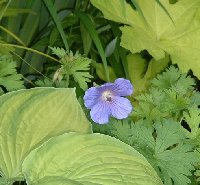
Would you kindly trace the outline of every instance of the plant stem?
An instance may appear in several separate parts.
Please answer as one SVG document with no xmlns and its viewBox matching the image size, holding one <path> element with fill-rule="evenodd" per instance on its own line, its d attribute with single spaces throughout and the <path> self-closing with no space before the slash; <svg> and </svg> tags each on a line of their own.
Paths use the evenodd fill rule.
<svg viewBox="0 0 200 185">
<path fill-rule="evenodd" d="M 69 74 L 66 74 L 66 88 L 68 88 L 69 84 Z"/>
<path fill-rule="evenodd" d="M 2 18 L 7 9 L 10 4 L 12 0 L 9 0 L 4 9 L 1 13 L 0 16 L 0 22 Z"/>
<path fill-rule="evenodd" d="M 60 61 L 54 58 L 49 55 L 39 51 L 32 48 L 30 48 L 23 46 L 14 44 L 0 43 L 0 46 L 7 48 L 11 47 L 23 49 L 30 51 L 31 51 L 38 54 L 46 57 L 54 61 L 58 62 Z"/>
</svg>

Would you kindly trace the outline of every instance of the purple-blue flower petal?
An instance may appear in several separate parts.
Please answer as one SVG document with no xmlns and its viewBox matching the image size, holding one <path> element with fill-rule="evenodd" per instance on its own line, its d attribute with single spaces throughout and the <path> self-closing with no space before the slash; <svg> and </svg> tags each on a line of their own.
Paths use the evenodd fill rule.
<svg viewBox="0 0 200 185">
<path fill-rule="evenodd" d="M 91 109 L 94 105 L 98 103 L 98 100 L 101 95 L 101 94 L 96 87 L 92 87 L 90 88 L 86 91 L 83 100 L 84 98 L 84 103 L 87 108 Z"/>
<path fill-rule="evenodd" d="M 133 87 L 130 81 L 126 79 L 122 78 L 117 78 L 119 79 L 116 79 L 112 87 L 112 91 L 114 92 L 116 96 L 128 96 L 132 94 L 133 92 Z"/>
<path fill-rule="evenodd" d="M 109 105 L 108 103 L 103 101 L 98 101 L 100 102 L 93 106 L 93 107 L 90 112 L 91 119 L 95 122 L 100 124 L 104 124 L 109 122 L 109 118 L 111 114 Z"/>
<path fill-rule="evenodd" d="M 119 97 L 115 96 L 114 98 L 113 96 L 112 105 L 110 107 L 112 116 L 118 119 L 123 119 L 127 117 L 128 117 L 128 116 L 131 112 L 132 111 L 132 107 L 131 103 L 128 99 L 121 97 Z"/>
</svg>

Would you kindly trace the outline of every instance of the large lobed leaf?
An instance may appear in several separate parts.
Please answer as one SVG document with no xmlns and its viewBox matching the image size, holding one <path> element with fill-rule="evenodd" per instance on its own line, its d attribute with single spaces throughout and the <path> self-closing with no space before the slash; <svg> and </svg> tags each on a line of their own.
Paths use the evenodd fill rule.
<svg viewBox="0 0 200 185">
<path fill-rule="evenodd" d="M 30 153 L 30 154 L 25 160 L 23 164 L 23 172 L 25 175 L 28 184 L 36 185 L 46 185 L 50 184 L 54 185 L 67 185 L 71 184 L 76 185 L 109 185 L 113 184 L 118 185 L 122 185 L 126 184 L 131 185 L 146 185 L 144 184 L 153 185 L 161 185 L 162 182 L 154 170 L 144 157 L 131 147 L 114 138 L 100 134 L 89 134 L 67 133 L 50 139 L 45 143 Z"/>
<path fill-rule="evenodd" d="M 21 165 L 24 159 L 29 153 L 29 152 L 40 144 L 52 137 L 67 132 L 74 131 L 84 133 L 91 133 L 91 127 L 89 122 L 86 118 L 75 96 L 75 89 L 37 88 L 34 89 L 26 90 L 21 90 L 6 94 L 0 97 L 0 139 L 1 143 L 0 148 L 0 165 L 1 173 L 4 179 L 0 179 L 0 181 L 7 181 L 7 184 L 11 184 L 17 179 L 23 179 L 23 176 L 21 172 Z"/>
<path fill-rule="evenodd" d="M 103 12 L 105 18 L 126 24 L 127 25 L 121 28 L 122 32 L 121 45 L 134 53 L 146 50 L 157 60 L 164 58 L 166 53 L 170 54 L 173 63 L 177 63 L 180 69 L 186 73 L 190 68 L 196 76 L 200 79 L 200 59 L 199 55 L 200 41 L 200 0 L 182 0 L 170 5 L 169 0 L 164 0 L 160 1 L 165 8 L 165 10 L 154 0 L 137 0 L 137 3 L 143 13 L 143 16 L 135 10 L 124 0 L 91 0 L 92 3 Z M 165 12 L 169 12 L 170 18 Z M 109 8 L 112 7 L 112 10 Z"/>
</svg>

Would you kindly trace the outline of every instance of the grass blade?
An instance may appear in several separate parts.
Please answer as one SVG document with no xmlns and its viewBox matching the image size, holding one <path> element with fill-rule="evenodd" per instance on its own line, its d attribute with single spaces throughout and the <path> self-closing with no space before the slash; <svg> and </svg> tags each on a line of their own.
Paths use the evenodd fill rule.
<svg viewBox="0 0 200 185">
<path fill-rule="evenodd" d="M 10 47 L 22 49 L 36 53 L 40 55 L 45 56 L 45 57 L 57 62 L 60 62 L 58 60 L 53 57 L 52 57 L 49 55 L 39 51 L 32 48 L 27 47 L 19 45 L 14 44 L 0 43 L 0 46 L 7 48 Z"/>
<path fill-rule="evenodd" d="M 75 11 L 76 15 L 78 16 L 85 27 L 89 33 L 99 53 L 103 62 L 104 70 L 105 70 L 106 78 L 108 82 L 110 81 L 109 77 L 109 73 L 108 69 L 107 62 L 105 54 L 105 52 L 101 43 L 100 39 L 98 35 L 94 24 L 89 15 L 79 11 Z"/>
<path fill-rule="evenodd" d="M 1 31 L 2 30 L 12 37 L 22 45 L 25 46 L 25 43 L 16 35 L 7 29 L 2 26 L 0 26 Z"/>
<path fill-rule="evenodd" d="M 1 22 L 1 20 L 4 15 L 4 14 L 6 11 L 12 0 L 9 0 L 4 9 L 2 11 L 1 9 L 0 20 Z"/>
<path fill-rule="evenodd" d="M 63 29 L 62 24 L 60 20 L 58 15 L 57 14 L 56 10 L 53 4 L 52 0 L 43 0 L 51 15 L 54 21 L 54 23 L 55 23 L 60 34 L 63 42 L 67 51 L 69 51 L 69 48 L 67 40 Z"/>
</svg>

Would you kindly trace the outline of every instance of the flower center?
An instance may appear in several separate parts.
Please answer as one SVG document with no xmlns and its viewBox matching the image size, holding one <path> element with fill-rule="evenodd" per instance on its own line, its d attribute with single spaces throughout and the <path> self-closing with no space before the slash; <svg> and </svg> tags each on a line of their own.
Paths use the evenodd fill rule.
<svg viewBox="0 0 200 185">
<path fill-rule="evenodd" d="M 106 91 L 104 92 L 103 92 L 102 96 L 103 100 L 110 102 L 112 101 L 112 97 L 113 95 L 110 91 Z"/>
</svg>

